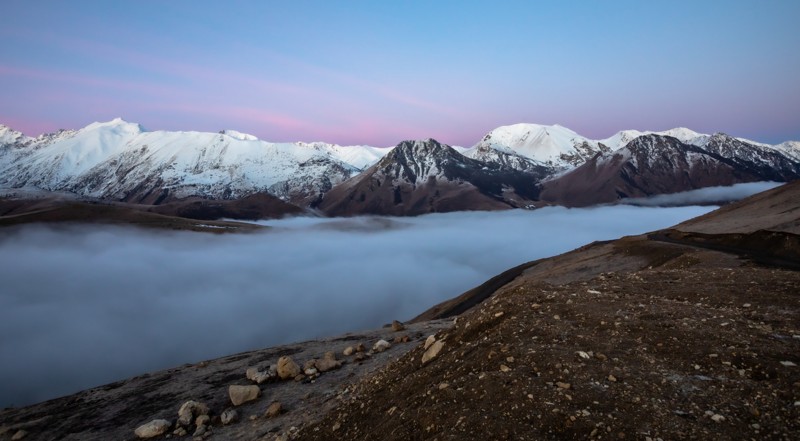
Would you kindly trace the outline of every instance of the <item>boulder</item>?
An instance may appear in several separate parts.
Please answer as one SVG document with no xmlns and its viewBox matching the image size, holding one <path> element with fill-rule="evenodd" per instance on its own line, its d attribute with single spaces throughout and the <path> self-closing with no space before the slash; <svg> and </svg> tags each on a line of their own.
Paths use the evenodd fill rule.
<svg viewBox="0 0 800 441">
<path fill-rule="evenodd" d="M 265 417 L 270 418 L 272 418 L 278 416 L 282 411 L 282 407 L 281 403 L 276 401 L 276 402 L 271 403 L 270 405 L 265 412 Z"/>
<path fill-rule="evenodd" d="M 343 355 L 348 356 L 352 355 L 355 351 L 355 348 L 351 346 L 349 346 L 343 350 Z"/>
<path fill-rule="evenodd" d="M 229 396 L 233 405 L 236 406 L 255 400 L 260 396 L 260 390 L 259 386 L 255 385 L 244 386 L 238 385 L 231 385 L 229 388 Z"/>
<path fill-rule="evenodd" d="M 277 373 L 280 378 L 285 380 L 294 378 L 301 374 L 301 370 L 299 366 L 294 361 L 291 357 L 287 356 L 283 356 L 279 358 L 277 365 Z"/>
<path fill-rule="evenodd" d="M 232 423 L 237 421 L 239 417 L 238 412 L 234 409 L 229 408 L 222 412 L 220 417 L 222 425 L 228 425 Z"/>
<path fill-rule="evenodd" d="M 434 335 L 430 335 L 426 340 L 424 344 L 424 349 L 427 350 L 436 340 L 435 336 Z"/>
<path fill-rule="evenodd" d="M 162 419 L 156 419 L 142 425 L 135 429 L 135 434 L 138 438 L 147 439 L 160 436 L 167 432 L 172 425 L 170 421 Z"/>
<path fill-rule="evenodd" d="M 315 364 L 316 368 L 320 372 L 326 372 L 341 367 L 342 363 L 336 360 L 335 352 L 326 352 L 324 356 L 321 360 L 317 360 Z"/>
<path fill-rule="evenodd" d="M 405 325 L 402 323 L 396 320 L 394 320 L 391 325 L 393 331 L 396 332 L 402 331 L 406 329 Z"/>
<path fill-rule="evenodd" d="M 391 347 L 391 345 L 388 341 L 381 339 L 374 344 L 372 350 L 375 352 L 382 352 Z"/>
<path fill-rule="evenodd" d="M 191 400 L 184 403 L 180 408 L 178 412 L 178 425 L 183 426 L 190 426 L 196 417 L 202 415 L 206 415 L 210 412 L 208 406 L 200 402 Z"/>
<path fill-rule="evenodd" d="M 256 368 L 252 367 L 246 370 L 246 378 L 258 384 L 261 384 L 273 378 L 275 374 L 270 370 L 264 371 L 260 371 Z"/>
<path fill-rule="evenodd" d="M 440 352 L 444 344 L 441 340 L 437 340 L 430 344 L 425 352 L 422 357 L 422 364 L 425 364 L 436 357 Z"/>
</svg>

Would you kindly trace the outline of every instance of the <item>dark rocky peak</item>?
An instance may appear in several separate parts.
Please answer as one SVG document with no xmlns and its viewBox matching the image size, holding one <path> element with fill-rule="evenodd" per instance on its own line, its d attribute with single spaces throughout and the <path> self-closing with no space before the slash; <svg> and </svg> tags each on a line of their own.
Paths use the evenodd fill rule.
<svg viewBox="0 0 800 441">
<path fill-rule="evenodd" d="M 387 174 L 396 177 L 403 177 L 411 182 L 416 182 L 417 177 L 439 174 L 445 169 L 455 164 L 463 164 L 471 160 L 465 157 L 452 148 L 433 139 L 411 141 L 404 141 L 399 144 L 379 162 L 377 168 Z"/>
<path fill-rule="evenodd" d="M 635 154 L 638 153 L 657 153 L 669 151 L 686 151 L 690 146 L 673 137 L 655 134 L 646 134 L 638 137 L 629 142 L 624 148 Z"/>
</svg>

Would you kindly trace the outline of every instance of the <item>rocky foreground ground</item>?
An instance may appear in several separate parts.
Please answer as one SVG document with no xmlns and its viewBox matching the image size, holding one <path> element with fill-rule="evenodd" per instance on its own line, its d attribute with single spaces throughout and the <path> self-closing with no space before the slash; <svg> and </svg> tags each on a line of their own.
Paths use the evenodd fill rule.
<svg viewBox="0 0 800 441">
<path fill-rule="evenodd" d="M 150 374 L 24 408 L 0 410 L 0 439 L 135 439 L 153 435 L 153 439 L 285 440 L 610 439 L 668 440 L 677 439 L 796 439 L 800 429 L 800 202 L 800 182 L 762 194 L 668 230 L 589 245 L 563 255 L 521 265 L 452 300 L 433 307 L 412 323 L 322 340 L 246 353 Z"/>
</svg>

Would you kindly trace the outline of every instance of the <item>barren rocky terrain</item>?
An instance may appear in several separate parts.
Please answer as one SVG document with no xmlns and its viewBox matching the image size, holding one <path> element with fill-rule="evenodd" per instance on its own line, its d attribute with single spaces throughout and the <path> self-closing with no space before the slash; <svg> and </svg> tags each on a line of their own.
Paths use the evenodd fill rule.
<svg viewBox="0 0 800 441">
<path fill-rule="evenodd" d="M 313 342 L 261 350 L 146 375 L 28 407 L 0 411 L 0 439 L 125 439 L 135 439 L 134 429 L 152 420 L 164 419 L 162 437 L 185 439 L 203 426 L 196 439 L 276 440 L 617 439 L 663 440 L 682 439 L 796 439 L 800 424 L 800 247 L 796 230 L 800 219 L 800 183 L 791 183 L 667 230 L 588 245 L 568 253 L 518 266 L 453 299 L 432 308 L 397 332 L 391 327 Z M 228 388 L 232 385 L 255 387 L 260 395 L 253 401 L 234 407 Z M 277 380 L 281 356 L 290 356 L 307 371 L 293 379 Z M 178 410 L 191 399 L 207 407 L 209 417 L 189 412 L 190 424 L 180 424 Z M 392 343 L 390 348 L 365 355 L 380 338 Z M 285 410 L 276 417 L 266 411 L 275 400 Z M 229 421 L 228 407 L 237 409 L 238 420 Z M 268 379 L 258 385 L 258 375 Z"/>
</svg>

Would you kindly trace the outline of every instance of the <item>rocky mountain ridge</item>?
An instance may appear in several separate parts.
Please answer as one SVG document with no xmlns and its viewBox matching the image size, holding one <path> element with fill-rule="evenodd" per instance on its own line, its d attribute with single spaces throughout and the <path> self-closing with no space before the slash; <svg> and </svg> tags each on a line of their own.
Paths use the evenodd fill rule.
<svg viewBox="0 0 800 441">
<path fill-rule="evenodd" d="M 681 127 L 662 132 L 622 131 L 604 140 L 591 140 L 559 125 L 518 124 L 496 128 L 469 149 L 429 148 L 444 145 L 432 140 L 403 141 L 395 147 L 341 146 L 324 143 L 269 143 L 235 130 L 225 130 L 218 133 L 147 131 L 138 124 L 118 119 L 104 123 L 95 123 L 76 131 L 63 131 L 31 138 L 0 125 L 0 187 L 64 191 L 91 198 L 151 205 L 172 203 L 189 198 L 212 200 L 237 200 L 256 194 L 268 194 L 303 208 L 310 207 L 329 215 L 380 214 L 411 215 L 440 211 L 508 209 L 556 204 L 571 206 L 613 202 L 626 197 L 640 197 L 759 180 L 789 181 L 800 177 L 800 144 L 791 141 L 772 146 L 721 134 L 705 135 Z"/>
</svg>

